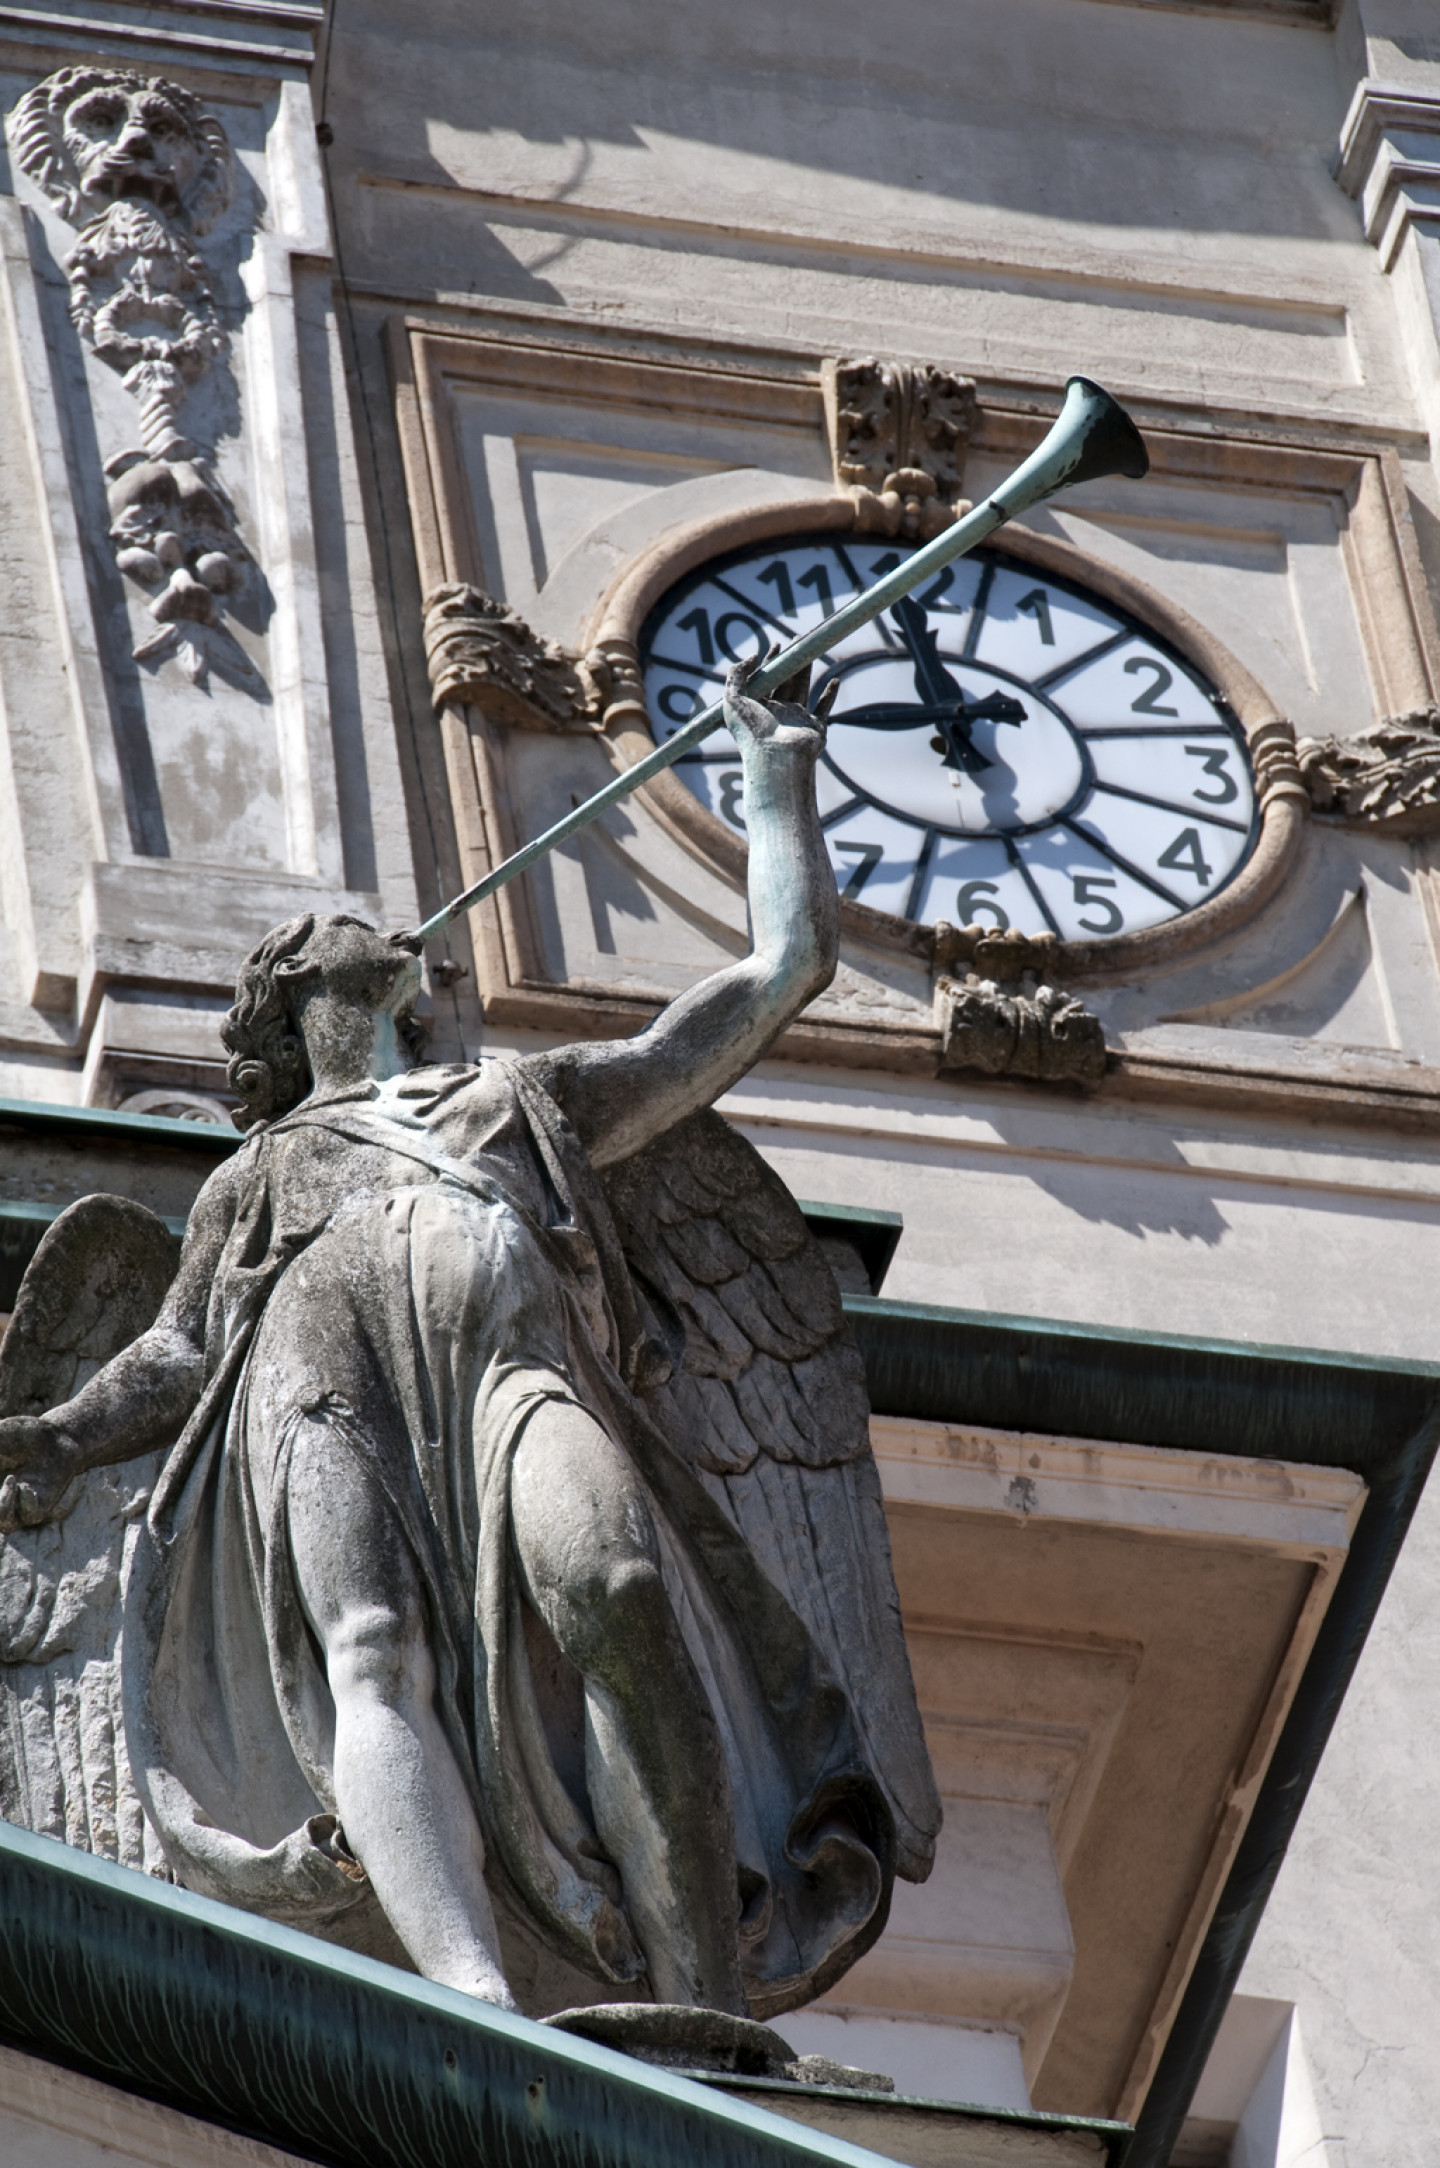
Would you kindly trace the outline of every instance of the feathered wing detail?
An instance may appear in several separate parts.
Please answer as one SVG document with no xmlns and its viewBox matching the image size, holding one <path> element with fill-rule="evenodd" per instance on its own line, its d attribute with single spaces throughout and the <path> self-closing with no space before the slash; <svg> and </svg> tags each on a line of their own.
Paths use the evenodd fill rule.
<svg viewBox="0 0 1440 2168">
<path fill-rule="evenodd" d="M 647 1407 L 675 1450 L 688 1460 L 742 1533 L 759 1564 L 805 1624 L 856 1713 L 874 1771 L 895 1813 L 898 1873 L 920 1881 L 930 1873 L 941 1812 L 914 1695 L 876 1469 L 868 1436 L 869 1405 L 861 1359 L 845 1320 L 837 1284 L 793 1197 L 748 1141 L 712 1110 L 689 1118 L 604 1175 L 605 1185 L 647 1330 L 671 1355 L 672 1375 L 647 1393 Z"/>
<path fill-rule="evenodd" d="M 161 1459 L 160 1448 L 121 1467 L 95 1469 L 70 1488 L 56 1520 L 0 1538 L 0 1816 L 130 1866 L 160 1866 L 130 1775 L 122 1731 L 119 1650 L 122 1576 L 129 1529 L 143 1510 Z M 106 1362 L 152 1324 L 178 1265 L 179 1243 L 160 1218 L 131 1200 L 95 1194 L 67 1208 L 46 1232 L 23 1278 L 13 1317 L 0 1345 L 0 1417 L 42 1414 L 72 1396 Z"/>
</svg>

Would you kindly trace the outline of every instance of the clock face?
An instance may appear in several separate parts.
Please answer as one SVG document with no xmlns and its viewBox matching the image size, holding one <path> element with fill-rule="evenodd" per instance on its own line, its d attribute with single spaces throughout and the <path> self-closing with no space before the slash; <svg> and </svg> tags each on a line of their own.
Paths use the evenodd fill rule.
<svg viewBox="0 0 1440 2168">
<path fill-rule="evenodd" d="M 997 551 L 974 552 L 828 653 L 812 672 L 812 700 L 839 679 L 817 783 L 821 815 L 841 894 L 927 925 L 941 919 L 1082 940 L 1156 926 L 1210 899 L 1237 874 L 1258 835 L 1253 776 L 1241 725 L 1196 669 L 1125 610 Z M 882 542 L 823 536 L 734 553 L 691 573 L 651 613 L 641 644 L 649 713 L 661 741 L 719 696 L 728 664 L 809 629 L 911 552 Z M 717 816 L 743 835 L 744 795 L 736 742 L 723 726 L 674 771 Z"/>
</svg>

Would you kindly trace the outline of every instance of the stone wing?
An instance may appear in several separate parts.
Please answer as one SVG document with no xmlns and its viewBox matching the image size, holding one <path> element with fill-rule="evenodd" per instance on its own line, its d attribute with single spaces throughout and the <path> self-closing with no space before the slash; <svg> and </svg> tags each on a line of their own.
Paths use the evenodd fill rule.
<svg viewBox="0 0 1440 2168">
<path fill-rule="evenodd" d="M 741 1531 L 757 1560 L 806 1625 L 856 1712 L 872 1767 L 892 1802 L 898 1839 L 897 1872 L 918 1881 L 929 1873 L 940 1814 L 904 1644 L 879 1481 L 868 1436 L 869 1407 L 862 1361 L 844 1316 L 837 1284 L 792 1195 L 749 1142 L 712 1110 L 677 1125 L 605 1175 L 605 1187 L 636 1288 L 643 1325 L 671 1356 L 671 1377 L 646 1393 L 646 1405 L 676 1451 L 689 1461 Z"/>
<path fill-rule="evenodd" d="M 55 1521 L 0 1537 L 0 1814 L 9 1821 L 135 1867 L 159 1863 L 147 1856 L 145 1823 L 126 1760 L 120 1712 L 119 1643 L 122 1575 L 128 1532 L 144 1507 L 162 1455 L 159 1449 L 122 1467 L 95 1469 L 71 1488 Z M 47 1230 L 23 1278 L 12 1319 L 0 1347 L 0 1417 L 42 1414 L 65 1400 L 153 1322 L 178 1264 L 180 1241 L 155 1214 L 127 1199 L 96 1194 L 68 1207 Z"/>
</svg>

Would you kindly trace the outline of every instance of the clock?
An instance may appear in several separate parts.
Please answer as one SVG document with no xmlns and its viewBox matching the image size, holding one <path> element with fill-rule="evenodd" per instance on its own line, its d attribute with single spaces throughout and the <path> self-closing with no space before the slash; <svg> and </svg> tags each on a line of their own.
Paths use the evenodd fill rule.
<svg viewBox="0 0 1440 2168">
<path fill-rule="evenodd" d="M 963 558 L 825 655 L 812 674 L 812 701 L 838 680 L 818 781 L 820 814 L 841 895 L 915 922 L 950 921 L 1083 940 L 1153 927 L 1217 896 L 1244 866 L 1258 835 L 1255 783 L 1243 729 L 1217 690 L 1180 652 L 1126 611 L 1072 581 L 990 548 Z M 647 704 L 661 742 L 720 694 L 728 664 L 809 629 L 911 552 L 879 541 L 818 535 L 733 552 L 701 567 L 668 592 L 650 614 L 640 640 Z M 673 771 L 732 830 L 744 834 L 743 780 L 735 741 L 723 727 Z"/>
</svg>

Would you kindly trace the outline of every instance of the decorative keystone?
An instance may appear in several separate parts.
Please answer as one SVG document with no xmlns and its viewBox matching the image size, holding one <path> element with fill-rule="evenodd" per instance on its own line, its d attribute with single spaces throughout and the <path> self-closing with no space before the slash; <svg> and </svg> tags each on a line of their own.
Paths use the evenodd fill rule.
<svg viewBox="0 0 1440 2168">
<path fill-rule="evenodd" d="M 927 364 L 915 365 L 869 359 L 826 362 L 821 376 L 836 482 L 854 495 L 860 528 L 918 541 L 932 537 L 971 507 L 960 495 L 966 449 L 975 414 L 975 383 Z"/>
</svg>

